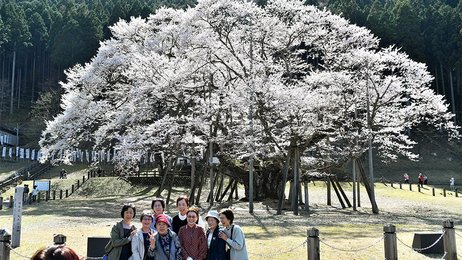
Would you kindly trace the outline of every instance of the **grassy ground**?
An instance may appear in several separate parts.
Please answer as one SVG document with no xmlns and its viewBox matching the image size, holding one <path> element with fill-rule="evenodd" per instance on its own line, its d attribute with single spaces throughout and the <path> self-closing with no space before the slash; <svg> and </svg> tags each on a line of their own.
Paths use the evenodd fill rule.
<svg viewBox="0 0 462 260">
<path fill-rule="evenodd" d="M 306 259 L 307 249 L 305 244 L 307 228 L 316 227 L 320 231 L 322 259 L 383 259 L 383 224 L 390 223 L 397 226 L 399 259 L 439 259 L 442 255 L 426 256 L 415 252 L 408 247 L 412 245 L 413 234 L 417 231 L 440 231 L 442 222 L 447 219 L 454 219 L 457 230 L 457 247 L 462 251 L 462 232 L 458 231 L 462 223 L 462 197 L 456 198 L 453 193 L 447 193 L 447 197 L 442 196 L 442 190 L 437 190 L 435 198 L 429 189 L 422 189 L 420 194 L 414 185 L 412 192 L 407 189 L 400 190 L 396 184 L 393 189 L 390 185 L 376 184 L 376 193 L 380 214 L 372 214 L 365 190 L 361 190 L 361 206 L 356 212 L 350 208 L 342 209 L 333 191 L 332 206 L 327 206 L 326 188 L 323 181 L 309 184 L 310 206 L 310 215 L 302 211 L 300 216 L 294 216 L 292 212 L 286 211 L 281 215 L 275 215 L 276 201 L 268 200 L 255 203 L 253 214 L 248 213 L 248 202 L 222 203 L 215 206 L 219 208 L 231 207 L 236 213 L 235 223 L 242 226 L 245 233 L 250 259 Z M 31 256 L 38 247 L 53 243 L 53 234 L 66 234 L 68 243 L 82 255 L 87 255 L 87 238 L 94 236 L 108 236 L 112 225 L 118 221 L 121 205 L 126 202 L 134 203 L 139 211 L 149 209 L 156 187 L 131 186 L 126 182 L 110 177 L 92 179 L 84 184 L 76 193 L 65 199 L 32 204 L 24 207 L 22 222 L 21 247 L 15 249 L 20 255 Z M 85 168 L 66 168 L 70 173 L 67 180 L 52 179 L 53 188 L 66 188 L 87 173 Z M 6 227 L 11 231 L 12 221 L 12 209 L 3 209 L 0 215 L 0 227 Z M 188 189 L 175 189 L 170 202 L 170 215 L 176 215 L 173 199 L 180 194 L 186 193 Z M 342 183 L 346 193 L 351 198 L 351 184 Z M 208 204 L 203 202 L 200 206 L 203 218 L 207 212 Z M 57 178 L 60 168 L 50 172 L 47 177 Z M 24 259 L 12 253 L 12 259 Z M 207 191 L 202 192 L 203 200 Z M 240 197 L 244 193 L 241 186 Z M 136 226 L 140 224 L 135 220 Z"/>
</svg>

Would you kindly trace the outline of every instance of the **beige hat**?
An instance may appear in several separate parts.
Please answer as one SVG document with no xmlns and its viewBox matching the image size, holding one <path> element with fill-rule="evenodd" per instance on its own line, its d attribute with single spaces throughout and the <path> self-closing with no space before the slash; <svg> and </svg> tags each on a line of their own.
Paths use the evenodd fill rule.
<svg viewBox="0 0 462 260">
<path fill-rule="evenodd" d="M 214 210 L 210 210 L 207 214 L 207 216 L 205 218 L 206 222 L 208 217 L 212 217 L 218 220 L 216 221 L 219 221 L 219 215 L 218 211 Z"/>
</svg>

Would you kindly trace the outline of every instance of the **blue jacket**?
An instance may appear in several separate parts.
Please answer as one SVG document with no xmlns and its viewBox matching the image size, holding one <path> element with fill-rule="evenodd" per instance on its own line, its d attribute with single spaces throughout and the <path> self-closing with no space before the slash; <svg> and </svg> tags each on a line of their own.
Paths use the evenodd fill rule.
<svg viewBox="0 0 462 260">
<path fill-rule="evenodd" d="M 226 259 L 226 254 L 225 250 L 226 246 L 226 242 L 218 236 L 219 232 L 219 229 L 220 228 L 216 227 L 213 233 L 212 238 L 207 254 L 207 260 L 221 260 Z M 206 234 L 207 240 L 210 233 L 210 229 L 209 229 Z"/>
</svg>

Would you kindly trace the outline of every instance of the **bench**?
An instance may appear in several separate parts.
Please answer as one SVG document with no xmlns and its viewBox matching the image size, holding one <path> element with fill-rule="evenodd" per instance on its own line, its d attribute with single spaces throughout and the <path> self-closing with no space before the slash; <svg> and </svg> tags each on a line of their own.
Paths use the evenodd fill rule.
<svg viewBox="0 0 462 260">
<path fill-rule="evenodd" d="M 435 243 L 441 236 L 443 232 L 416 232 L 415 234 L 414 232 L 414 237 L 412 245 L 412 248 L 418 248 L 416 249 L 425 248 Z M 428 254 L 444 253 L 444 251 L 443 238 L 442 238 L 432 247 L 425 250 L 416 251 L 421 253 Z"/>
</svg>

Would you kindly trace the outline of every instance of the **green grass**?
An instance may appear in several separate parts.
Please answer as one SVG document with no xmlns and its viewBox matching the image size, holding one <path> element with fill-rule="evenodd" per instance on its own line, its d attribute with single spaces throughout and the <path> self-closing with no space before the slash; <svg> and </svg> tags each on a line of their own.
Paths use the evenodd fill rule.
<svg viewBox="0 0 462 260">
<path fill-rule="evenodd" d="M 307 249 L 305 242 L 307 229 L 313 226 L 319 229 L 322 242 L 320 247 L 322 259 L 383 259 L 383 243 L 380 239 L 383 233 L 383 224 L 390 223 L 396 225 L 398 237 L 404 244 L 398 242 L 399 259 L 436 259 L 442 256 L 427 256 L 416 253 L 405 245 L 412 245 L 413 234 L 417 231 L 440 231 L 442 221 L 449 217 L 455 219 L 457 231 L 462 223 L 462 199 L 451 196 L 444 197 L 438 193 L 434 198 L 429 190 L 411 191 L 377 183 L 375 189 L 379 203 L 380 215 L 372 214 L 365 190 L 361 190 L 362 206 L 355 212 L 351 208 L 341 209 L 333 191 L 332 194 L 333 207 L 325 206 L 326 188 L 324 182 L 317 182 L 309 186 L 311 212 L 309 216 L 301 212 L 301 216 L 295 216 L 289 210 L 281 215 L 275 215 L 275 201 L 256 202 L 254 215 L 247 213 L 247 202 L 235 202 L 232 206 L 236 214 L 235 223 L 242 226 L 245 233 L 250 259 L 306 259 Z M 112 225 L 120 219 L 120 208 L 123 203 L 130 202 L 136 205 L 138 214 L 144 209 L 149 209 L 156 187 L 132 186 L 114 177 L 91 178 L 83 187 L 67 199 L 32 204 L 24 207 L 22 227 L 21 246 L 15 250 L 30 257 L 38 247 L 52 243 L 53 234 L 61 233 L 67 235 L 67 243 L 77 250 L 82 255 L 86 254 L 88 237 L 97 236 L 108 236 Z M 70 181 L 81 179 L 86 172 L 85 168 L 76 171 L 68 175 L 68 180 L 51 179 L 56 188 L 67 187 Z M 11 230 L 12 220 L 12 209 L 3 209 L 0 215 L 0 227 L 6 227 Z M 176 188 L 172 198 L 187 192 L 187 189 Z M 349 183 L 342 183 L 346 193 L 351 198 L 351 187 Z M 172 200 L 168 214 L 174 216 L 176 212 Z M 203 202 L 201 212 L 205 217 L 207 204 Z M 457 247 L 461 250 L 462 240 L 457 236 Z M 56 177 L 58 173 L 53 171 L 49 177 Z M 12 254 L 12 259 L 22 259 Z M 203 190 L 202 199 L 208 194 Z M 222 207 L 229 205 L 225 203 L 217 206 Z M 136 217 L 134 223 L 140 225 Z M 244 190 L 239 190 L 241 197 Z M 167 195 L 164 191 L 163 198 Z"/>
</svg>

